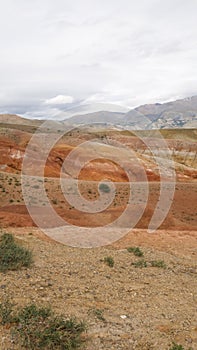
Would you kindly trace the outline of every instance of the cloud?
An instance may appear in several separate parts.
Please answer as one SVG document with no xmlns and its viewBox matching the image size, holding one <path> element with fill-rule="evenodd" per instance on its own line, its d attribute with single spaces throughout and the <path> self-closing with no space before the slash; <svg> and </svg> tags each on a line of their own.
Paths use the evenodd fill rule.
<svg viewBox="0 0 197 350">
<path fill-rule="evenodd" d="M 19 110 L 34 115 L 48 113 L 56 117 L 56 112 L 64 110 L 76 103 L 110 103 L 133 107 L 140 104 L 165 101 L 175 96 L 185 97 L 191 95 L 197 94 L 197 29 L 196 22 L 197 2 L 193 0 L 187 3 L 183 0 L 167 0 L 163 3 L 159 0 L 94 0 L 74 1 L 56 0 L 31 1 L 19 0 L 8 0 L 1 5 L 0 20 L 0 47 L 1 51 L 0 64 L 0 109 L 15 112 Z"/>
<path fill-rule="evenodd" d="M 74 102 L 74 98 L 72 96 L 62 95 L 58 95 L 50 99 L 45 100 L 44 103 L 48 105 L 57 105 L 70 104 Z"/>
</svg>

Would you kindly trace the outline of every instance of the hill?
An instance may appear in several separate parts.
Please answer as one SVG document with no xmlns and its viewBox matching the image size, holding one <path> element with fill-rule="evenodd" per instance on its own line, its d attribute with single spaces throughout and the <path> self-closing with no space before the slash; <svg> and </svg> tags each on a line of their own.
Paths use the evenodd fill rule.
<svg viewBox="0 0 197 350">
<path fill-rule="evenodd" d="M 192 97 L 165 103 L 146 104 L 133 109 L 126 113 L 118 110 L 116 111 L 116 107 L 114 104 L 114 111 L 102 110 L 98 111 L 98 105 L 95 112 L 84 113 L 84 106 L 78 107 L 77 110 L 73 109 L 69 110 L 69 118 L 67 115 L 66 111 L 61 113 L 59 116 L 60 121 L 60 125 L 65 126 L 63 125 L 75 126 L 79 125 L 100 124 L 107 126 L 123 128 L 127 130 L 135 130 L 168 129 L 178 129 L 176 128 L 191 129 L 197 127 L 197 96 Z M 6 123 L 12 125 L 39 127 L 44 120 L 37 120 L 33 119 L 29 120 L 28 119 L 9 114 L 0 115 L 0 123 Z M 53 124 L 53 120 L 50 120 L 51 128 Z M 107 107 L 101 104 L 99 108 Z M 94 110 L 93 105 L 92 108 L 88 108 L 87 110 Z M 56 116 L 56 120 L 58 120 L 58 116 Z M 64 120 L 64 115 L 67 116 Z M 46 114 L 46 120 L 48 119 Z"/>
</svg>

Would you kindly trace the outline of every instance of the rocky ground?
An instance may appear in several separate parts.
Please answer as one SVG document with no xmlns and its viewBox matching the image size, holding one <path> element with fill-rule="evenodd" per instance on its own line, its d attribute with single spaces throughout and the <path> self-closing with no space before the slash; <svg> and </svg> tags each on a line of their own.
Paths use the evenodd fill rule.
<svg viewBox="0 0 197 350">
<path fill-rule="evenodd" d="M 15 302 L 17 306 L 23 306 L 31 302 L 35 302 L 39 305 L 51 305 L 56 312 L 86 320 L 88 327 L 87 334 L 84 334 L 85 342 L 83 347 L 87 350 L 110 350 L 169 350 L 173 341 L 184 346 L 184 350 L 197 350 L 197 231 L 159 231 L 153 234 L 149 234 L 144 230 L 136 229 L 121 240 L 110 246 L 91 249 L 72 248 L 55 242 L 46 237 L 36 228 L 7 228 L 6 232 L 12 232 L 19 242 L 33 251 L 34 265 L 29 269 L 8 272 L 0 275 L 0 297 L 1 301 L 8 297 Z M 10 337 L 9 329 L 0 326 L 0 350 L 19 350 L 20 346 L 14 343 Z M 132 264 L 142 259 L 127 251 L 129 246 L 140 246 L 144 254 L 143 258 L 147 263 L 147 267 L 136 267 Z M 164 260 L 166 268 L 151 266 L 151 261 Z M 112 256 L 114 260 L 114 267 L 110 267 L 103 261 L 106 256 Z"/>
<path fill-rule="evenodd" d="M 176 173 L 176 186 L 170 198 L 171 208 L 166 216 L 160 201 L 159 168 L 149 151 L 147 143 L 153 146 L 158 158 L 161 170 L 165 170 L 165 186 L 170 186 L 172 179 L 169 164 L 165 161 L 166 153 L 159 145 L 156 135 L 145 132 L 142 140 L 128 131 L 90 129 L 81 132 L 77 129 L 64 136 L 49 153 L 44 169 L 40 157 L 41 148 L 37 143 L 31 144 L 29 157 L 24 157 L 27 145 L 39 123 L 26 122 L 15 116 L 10 118 L 10 125 L 4 123 L 4 115 L 0 125 L 0 227 L 14 234 L 19 243 L 32 250 L 35 264 L 30 268 L 0 274 L 0 303 L 8 298 L 19 307 L 33 302 L 45 306 L 51 305 L 55 312 L 81 319 L 87 323 L 87 334 L 83 334 L 85 350 L 170 350 L 173 341 L 183 345 L 185 350 L 197 350 L 197 214 L 196 209 L 197 187 L 197 161 L 196 130 L 166 130 L 162 132 L 173 160 Z M 41 188 L 43 173 L 45 191 L 51 205 L 61 218 L 69 221 L 77 235 L 82 227 L 98 227 L 96 241 L 101 237 L 108 224 L 120 216 L 130 203 L 127 172 L 132 176 L 132 198 L 138 197 L 136 209 L 143 207 L 145 188 L 147 181 L 149 185 L 149 194 L 144 212 L 135 229 L 120 240 L 111 245 L 92 249 L 74 248 L 58 243 L 47 237 L 35 226 L 35 221 L 28 213 L 24 199 L 24 192 L 28 198 L 28 204 L 35 214 L 39 214 L 42 222 L 38 227 L 54 227 L 54 223 L 47 211 L 45 199 L 42 195 Z M 114 199 L 106 211 L 100 209 L 97 214 L 79 209 L 68 202 L 59 182 L 60 172 L 62 178 L 73 179 L 79 178 L 81 194 L 91 204 L 98 199 L 98 182 L 110 179 L 117 186 Z M 0 350 L 21 350 L 21 346 L 17 344 L 11 336 L 9 327 L 0 326 Z M 149 235 L 146 231 L 157 205 L 159 214 L 165 215 L 165 219 L 157 232 Z M 92 153 L 78 146 L 94 138 L 90 148 L 95 156 L 82 167 L 78 176 L 70 171 L 78 170 L 78 160 L 84 161 Z M 144 254 L 142 266 L 138 266 L 141 258 L 129 253 L 127 247 L 139 246 Z M 24 173 L 29 176 L 28 181 L 21 186 L 21 167 L 25 158 L 29 159 Z M 47 129 L 40 133 L 41 138 L 46 137 L 46 148 L 53 135 L 53 129 Z M 129 214 L 122 226 L 117 224 L 116 231 L 123 227 L 131 228 L 131 219 Z M 115 260 L 113 268 L 107 265 L 103 259 L 110 256 Z M 65 167 L 64 160 L 77 148 L 77 156 L 67 162 Z M 128 156 L 123 150 L 126 146 L 131 151 Z M 114 155 L 123 162 L 114 162 Z M 78 197 L 74 198 L 74 204 L 78 204 Z M 167 201 L 168 189 L 163 201 Z M 112 226 L 110 233 L 115 234 Z M 146 179 L 142 178 L 142 174 L 146 174 Z M 102 162 L 99 158 L 103 154 Z M 153 267 L 153 260 L 157 266 Z"/>
</svg>

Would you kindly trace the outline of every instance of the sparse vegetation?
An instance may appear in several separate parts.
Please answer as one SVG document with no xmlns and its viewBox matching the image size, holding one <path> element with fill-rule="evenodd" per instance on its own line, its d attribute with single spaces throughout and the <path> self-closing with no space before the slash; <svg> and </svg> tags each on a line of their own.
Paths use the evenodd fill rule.
<svg viewBox="0 0 197 350">
<path fill-rule="evenodd" d="M 176 344 L 178 343 L 173 342 L 173 343 L 169 350 L 185 350 L 183 346 L 181 345 Z M 192 350 L 192 348 L 187 349 L 190 350 Z"/>
<path fill-rule="evenodd" d="M 143 259 L 141 259 L 136 262 L 132 263 L 132 265 L 133 265 L 137 268 L 143 268 L 147 267 L 147 262 Z"/>
<path fill-rule="evenodd" d="M 110 192 L 110 188 L 107 184 L 103 183 L 102 182 L 99 186 L 99 189 L 101 192 L 108 193 Z"/>
<path fill-rule="evenodd" d="M 94 314 L 97 319 L 104 322 L 106 321 L 103 315 L 103 310 L 101 309 L 90 309 L 89 312 Z"/>
<path fill-rule="evenodd" d="M 114 261 L 113 257 L 109 256 L 108 256 L 104 258 L 104 262 L 110 267 L 113 267 L 114 265 Z"/>
<path fill-rule="evenodd" d="M 130 247 L 126 249 L 128 250 L 127 251 L 134 254 L 135 256 L 142 257 L 144 254 L 140 248 L 138 247 Z"/>
<path fill-rule="evenodd" d="M 43 302 L 52 305 L 60 312 L 64 309 L 67 315 L 78 315 L 82 314 L 89 324 L 90 343 L 88 348 L 97 349 L 125 348 L 179 350 L 195 350 L 195 294 L 196 252 L 194 248 L 195 242 L 196 221 L 197 165 L 196 130 L 160 130 L 165 139 L 175 165 L 177 178 L 174 194 L 170 194 L 171 183 L 165 182 L 165 190 L 169 192 L 172 205 L 160 230 L 153 235 L 147 235 L 147 228 L 157 205 L 162 214 L 166 214 L 159 204 L 161 186 L 158 168 L 149 148 L 141 138 L 148 138 L 161 162 L 166 160 L 165 150 L 159 148 L 157 141 L 157 132 L 147 130 L 134 133 L 128 130 L 112 130 L 98 127 L 99 138 L 104 139 L 104 147 L 98 144 L 98 155 L 103 149 L 105 159 L 94 173 L 89 166 L 81 172 L 78 181 L 78 189 L 86 201 L 100 200 L 99 195 L 105 196 L 104 207 L 108 202 L 111 189 L 109 180 L 114 181 L 113 200 L 105 209 L 92 214 L 86 208 L 85 200 L 81 213 L 69 202 L 66 195 L 72 194 L 77 199 L 77 191 L 68 172 L 65 177 L 69 187 L 64 191 L 61 185 L 59 171 L 69 170 L 62 166 L 62 162 L 69 151 L 76 148 L 81 142 L 97 138 L 97 126 L 76 129 L 61 138 L 51 151 L 44 170 L 44 177 L 25 176 L 21 186 L 21 166 L 26 147 L 35 129 L 29 128 L 27 133 L 21 132 L 23 125 L 10 125 L 11 129 L 6 128 L 1 135 L 6 137 L 5 149 L 2 141 L 2 153 L 0 177 L 1 209 L 0 214 L 2 228 L 12 226 L 13 234 L 24 234 L 25 241 L 15 238 L 15 245 L 32 249 L 35 254 L 35 265 L 29 271 L 25 268 L 18 272 L 0 273 L 0 304 L 8 295 L 10 299 L 0 305 L 0 349 L 73 349 L 81 344 L 84 337 L 74 326 L 81 323 L 72 319 L 54 315 L 50 308 L 41 307 Z M 70 223 L 76 228 L 76 238 L 81 231 L 81 227 L 98 227 L 98 235 L 99 241 L 105 227 L 119 218 L 128 204 L 132 207 L 134 197 L 136 197 L 136 208 L 143 206 L 146 182 L 140 181 L 141 175 L 137 165 L 122 159 L 131 175 L 132 179 L 130 184 L 124 176 L 124 169 L 120 170 L 110 162 L 110 147 L 105 151 L 106 145 L 114 145 L 120 154 L 119 143 L 135 154 L 147 174 L 149 196 L 144 213 L 135 230 L 123 238 L 121 231 L 131 227 L 132 219 L 128 211 L 119 228 L 119 223 L 110 228 L 108 236 L 112 238 L 120 231 L 121 239 L 109 246 L 92 249 L 80 249 L 57 244 L 43 235 L 40 229 L 32 226 L 32 218 L 26 209 L 22 194 L 27 193 L 34 212 L 42 215 L 41 210 L 49 202 L 63 219 L 68 218 Z M 3 271 L 20 269 L 20 262 L 12 261 L 15 251 L 11 243 L 10 255 L 0 248 L 0 267 L 3 261 Z M 6 157 L 6 152 L 10 153 L 10 144 L 13 151 L 20 150 L 22 158 Z M 46 204 L 39 188 L 44 182 L 48 199 Z M 75 334 L 80 337 L 78 345 L 70 344 L 70 338 Z M 43 226 L 48 227 L 48 211 L 43 210 Z M 39 154 L 38 147 L 35 143 L 32 147 L 32 153 Z M 64 325 L 73 321 L 75 325 L 68 330 Z M 7 263 L 1 257 L 1 252 L 7 256 Z M 43 129 L 43 135 L 48 139 L 47 129 Z M 39 159 L 35 157 L 35 165 L 39 165 Z M 0 230 L 0 246 L 3 235 Z M 182 239 L 187 231 L 186 241 Z"/>
<path fill-rule="evenodd" d="M 3 325 L 11 323 L 13 320 L 12 311 L 13 313 L 13 304 L 8 300 L 4 301 L 6 302 L 0 304 L 0 324 Z"/>
<path fill-rule="evenodd" d="M 153 267 L 164 268 L 165 270 L 166 266 L 166 265 L 164 261 L 162 260 L 154 260 L 150 262 L 151 266 Z"/>
<path fill-rule="evenodd" d="M 23 267 L 29 267 L 32 263 L 33 259 L 32 258 L 32 252 L 23 247 L 22 247 L 15 243 L 14 236 L 8 233 L 4 233 L 0 238 L 0 270 L 1 272 L 5 272 L 9 270 L 17 270 Z"/>
<path fill-rule="evenodd" d="M 34 304 L 28 305 L 15 311 L 13 310 L 13 306 L 8 300 L 4 303 L 0 304 L 0 314 L 1 324 L 4 325 L 9 324 L 10 327 L 16 342 L 21 345 L 22 348 L 31 350 L 46 349 L 51 350 L 55 349 L 64 350 L 70 350 L 79 348 L 82 343 L 81 334 L 86 330 L 86 326 L 84 322 L 79 322 L 75 319 L 67 319 L 62 315 L 58 316 L 54 314 L 50 308 L 43 307 L 39 307 Z"/>
</svg>

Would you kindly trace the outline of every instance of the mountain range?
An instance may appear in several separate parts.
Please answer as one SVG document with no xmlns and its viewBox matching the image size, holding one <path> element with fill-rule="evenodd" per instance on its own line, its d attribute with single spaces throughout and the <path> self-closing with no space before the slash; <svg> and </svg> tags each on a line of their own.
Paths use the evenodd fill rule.
<svg viewBox="0 0 197 350">
<path fill-rule="evenodd" d="M 192 97 L 178 100 L 161 104 L 160 103 L 143 105 L 131 110 L 126 113 L 103 111 L 98 112 L 79 115 L 76 115 L 68 119 L 65 119 L 64 122 L 70 124 L 81 124 L 102 123 L 111 124 L 111 125 L 135 130 L 140 129 L 140 130 L 159 129 L 184 128 L 197 128 L 197 96 Z"/>
<path fill-rule="evenodd" d="M 113 111 L 98 111 L 85 114 L 84 113 L 83 107 L 80 114 L 80 108 L 77 109 L 78 115 L 73 109 L 73 117 L 71 109 L 70 112 L 71 117 L 67 118 L 67 113 L 61 113 L 60 118 L 58 115 L 54 121 L 58 122 L 62 124 L 77 126 L 77 125 L 104 124 L 105 127 L 121 128 L 129 130 L 140 130 L 184 128 L 188 129 L 197 128 L 197 96 L 191 97 L 174 101 L 165 103 L 146 104 L 133 109 L 127 112 Z M 40 120 L 21 118 L 15 115 L 7 114 L 0 114 L 0 123 L 19 124 L 38 127 L 44 120 Z M 51 127 L 54 122 L 50 119 Z M 93 105 L 90 109 L 89 110 L 93 110 Z M 46 120 L 48 119 L 46 114 Z"/>
</svg>

